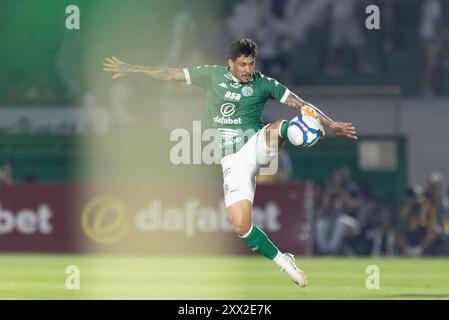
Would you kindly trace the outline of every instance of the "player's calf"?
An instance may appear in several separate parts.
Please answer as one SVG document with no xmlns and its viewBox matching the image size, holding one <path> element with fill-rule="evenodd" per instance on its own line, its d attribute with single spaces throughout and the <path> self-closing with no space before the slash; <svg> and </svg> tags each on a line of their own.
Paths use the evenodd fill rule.
<svg viewBox="0 0 449 320">
<path fill-rule="evenodd" d="M 265 233 L 257 226 L 252 223 L 251 215 L 252 203 L 247 200 L 242 200 L 233 204 L 227 208 L 228 212 L 228 216 L 235 232 L 245 243 L 250 249 L 272 260 L 277 255 L 278 251 L 277 247 L 270 241 Z"/>
</svg>

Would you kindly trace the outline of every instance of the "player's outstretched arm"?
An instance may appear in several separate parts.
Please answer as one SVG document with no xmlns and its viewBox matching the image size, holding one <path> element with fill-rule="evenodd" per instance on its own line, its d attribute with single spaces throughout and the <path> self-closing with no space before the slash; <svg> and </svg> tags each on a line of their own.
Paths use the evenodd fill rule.
<svg viewBox="0 0 449 320">
<path fill-rule="evenodd" d="M 302 107 L 309 106 L 316 110 L 322 124 L 327 127 L 334 132 L 337 136 L 354 139 L 357 139 L 355 128 L 352 123 L 340 122 L 334 121 L 323 112 L 319 109 L 310 103 L 303 100 L 294 93 L 290 92 L 287 98 L 284 103 L 284 104 L 297 110 L 300 112 Z"/>
<path fill-rule="evenodd" d="M 103 63 L 103 70 L 107 72 L 111 72 L 115 74 L 111 77 L 114 79 L 132 74 L 141 74 L 146 75 L 153 78 L 164 81 L 186 81 L 184 73 L 182 69 L 178 69 L 166 67 L 154 66 L 142 66 L 129 64 L 122 61 L 114 57 L 110 58 L 107 57 Z"/>
</svg>

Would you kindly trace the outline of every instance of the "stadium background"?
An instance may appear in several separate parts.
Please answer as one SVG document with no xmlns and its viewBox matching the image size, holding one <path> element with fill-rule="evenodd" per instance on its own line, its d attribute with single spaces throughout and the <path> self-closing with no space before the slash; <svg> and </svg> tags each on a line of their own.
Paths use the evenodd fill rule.
<svg viewBox="0 0 449 320">
<path fill-rule="evenodd" d="M 224 51 L 230 41 L 243 36 L 253 38 L 259 45 L 258 69 L 282 82 L 302 97 L 320 107 L 334 119 L 354 122 L 360 137 L 357 142 L 338 139 L 330 135 L 307 152 L 287 146 L 278 176 L 260 177 L 254 216 L 279 246 L 302 256 L 342 256 L 345 260 L 323 260 L 331 266 L 352 261 L 359 265 L 376 264 L 379 256 L 398 258 L 382 263 L 399 266 L 405 263 L 399 256 L 447 256 L 449 229 L 448 193 L 449 161 L 449 69 L 448 38 L 449 6 L 443 1 L 353 1 L 347 0 L 335 1 L 163 1 L 59 1 L 3 0 L 0 15 L 0 150 L 1 177 L 0 198 L 0 248 L 3 258 L 2 270 L 15 269 L 21 272 L 20 261 L 29 261 L 29 266 L 75 263 L 63 254 L 78 254 L 83 270 L 104 270 L 107 260 L 125 256 L 124 265 L 151 265 L 150 260 L 139 260 L 134 255 L 157 259 L 152 274 L 164 270 L 167 262 L 160 255 L 177 260 L 179 255 L 234 257 L 240 266 L 239 255 L 252 254 L 232 235 L 224 218 L 220 167 L 216 165 L 173 165 L 168 158 L 174 143 L 168 138 L 175 128 L 184 128 L 193 134 L 193 121 L 204 118 L 204 99 L 200 89 L 137 77 L 113 81 L 101 68 L 105 56 L 115 56 L 135 64 L 180 67 L 205 64 L 224 64 Z M 39 288 L 28 295 L 23 292 L 35 279 L 5 272 L 2 281 L 14 284 L 3 292 L 2 297 L 109 297 L 105 289 L 71 296 L 62 288 L 56 296 L 46 296 Z M 358 225 L 356 234 L 352 236 L 349 223 L 338 246 L 331 250 L 320 250 L 318 221 L 327 221 L 331 230 L 337 227 L 340 215 L 351 216 Z M 322 203 L 331 186 L 349 195 L 359 204 L 350 212 L 342 212 L 337 199 L 325 210 Z M 381 12 L 380 30 L 366 30 L 364 8 L 371 4 L 379 5 Z M 263 113 L 266 121 L 293 117 L 294 113 L 278 103 L 270 102 Z M 422 204 L 429 179 L 437 185 L 436 208 L 424 213 Z M 77 5 L 80 10 L 80 30 L 66 29 L 68 5 Z M 162 286 L 153 286 L 150 294 L 135 295 L 139 298 L 175 298 L 187 295 L 158 291 Z M 436 235 L 435 246 L 426 251 L 415 250 L 424 239 L 423 233 Z M 409 230 L 418 211 L 425 221 L 417 234 Z M 232 259 L 220 272 L 220 281 L 234 275 Z M 447 294 L 430 289 L 417 297 L 444 298 Z M 253 297 L 252 292 L 233 294 L 226 291 L 213 297 Z M 340 168 L 349 169 L 351 184 L 344 186 L 335 182 L 347 172 Z M 268 292 L 263 298 L 292 298 L 287 292 L 277 295 Z M 308 257 L 304 263 L 312 268 L 324 261 Z M 255 281 L 245 272 L 237 279 L 248 285 Z M 356 289 L 349 297 L 370 298 Z M 329 298 L 311 293 L 298 298 Z M 445 266 L 446 260 L 438 258 L 433 266 Z M 94 257 L 112 253 L 103 262 Z M 415 267 L 427 262 L 430 267 L 433 260 L 420 260 Z M 349 21 L 346 29 L 339 24 L 342 20 Z M 356 256 L 372 257 L 366 260 L 355 260 Z M 83 261 L 88 253 L 95 261 Z M 333 217 L 326 220 L 325 211 Z M 207 270 L 207 262 L 199 270 Z"/>
</svg>

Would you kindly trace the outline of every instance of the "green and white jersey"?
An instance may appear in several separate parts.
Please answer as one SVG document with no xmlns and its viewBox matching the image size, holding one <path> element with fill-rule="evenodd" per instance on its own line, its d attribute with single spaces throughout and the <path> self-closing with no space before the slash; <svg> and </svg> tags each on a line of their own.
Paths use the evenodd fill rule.
<svg viewBox="0 0 449 320">
<path fill-rule="evenodd" d="M 249 138 L 263 127 L 262 113 L 265 104 L 268 99 L 274 99 L 283 103 L 287 98 L 290 91 L 282 84 L 277 81 L 258 72 L 254 72 L 252 80 L 247 83 L 242 83 L 234 76 L 233 76 L 228 67 L 215 65 L 206 65 L 189 68 L 183 68 L 187 84 L 194 84 L 206 89 L 207 107 L 207 116 L 208 128 L 214 128 L 219 130 L 222 140 L 222 146 L 233 152 L 237 152 L 246 142 Z"/>
</svg>

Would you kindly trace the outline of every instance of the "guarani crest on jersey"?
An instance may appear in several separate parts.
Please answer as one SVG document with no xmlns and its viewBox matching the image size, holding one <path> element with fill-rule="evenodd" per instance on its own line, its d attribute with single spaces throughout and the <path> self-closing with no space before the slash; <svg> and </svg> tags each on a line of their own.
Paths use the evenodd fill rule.
<svg viewBox="0 0 449 320">
<path fill-rule="evenodd" d="M 246 97 L 252 96 L 253 95 L 253 91 L 252 87 L 248 86 L 244 86 L 241 90 L 241 94 Z"/>
</svg>

